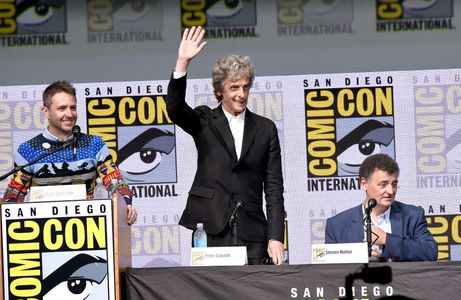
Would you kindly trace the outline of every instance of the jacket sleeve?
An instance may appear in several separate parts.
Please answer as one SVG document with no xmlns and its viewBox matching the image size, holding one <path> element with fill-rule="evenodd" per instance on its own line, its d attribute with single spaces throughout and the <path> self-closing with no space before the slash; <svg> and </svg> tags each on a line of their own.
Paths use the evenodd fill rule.
<svg viewBox="0 0 461 300">
<path fill-rule="evenodd" d="M 114 193 L 118 193 L 122 196 L 125 201 L 127 205 L 132 205 L 132 201 L 133 197 L 131 190 L 128 184 L 123 177 L 120 170 L 114 161 L 107 147 L 102 139 L 98 136 L 94 136 L 92 142 L 93 142 L 93 146 L 97 151 L 95 158 L 97 162 L 97 175 L 101 178 L 102 182 L 105 187 L 107 191 Z M 94 191 L 94 186 L 92 186 L 88 192 L 89 195 L 93 195 Z"/>
<path fill-rule="evenodd" d="M 334 226 L 332 225 L 332 221 L 331 219 L 327 219 L 326 221 L 325 234 L 325 242 L 326 244 L 330 244 L 337 243 L 334 233 Z"/>
<path fill-rule="evenodd" d="M 2 202 L 17 202 L 21 203 L 24 202 L 25 197 L 27 194 L 30 187 L 33 176 L 33 172 L 29 166 L 21 170 L 19 170 L 13 174 L 6 189 L 3 197 Z M 14 166 L 26 165 L 29 162 L 22 156 L 23 148 L 23 143 L 14 154 Z"/>
<path fill-rule="evenodd" d="M 264 190 L 266 201 L 266 206 L 268 226 L 268 240 L 273 239 L 284 242 L 284 216 L 285 212 L 284 208 L 283 187 L 283 181 L 281 161 L 281 150 L 277 130 L 274 123 L 272 123 L 271 133 L 268 152 L 268 159 L 266 169 L 266 175 L 264 181 Z"/>
<path fill-rule="evenodd" d="M 187 104 L 185 99 L 186 95 L 187 76 L 176 79 L 171 76 L 168 86 L 166 101 L 167 111 L 170 118 L 174 123 L 180 127 L 189 134 L 193 135 L 198 132 L 201 128 L 200 120 L 200 116 L 198 111 L 193 109 Z"/>
<path fill-rule="evenodd" d="M 383 255 L 387 258 L 391 258 L 396 257 L 400 259 L 400 261 L 435 261 L 438 255 L 437 244 L 428 230 L 424 214 L 424 210 L 422 208 L 418 208 L 417 213 L 414 217 L 415 218 L 414 222 L 409 222 L 408 224 L 413 227 L 409 229 L 406 236 L 401 236 L 394 234 L 387 234 L 387 237 Z"/>
<path fill-rule="evenodd" d="M 3 197 L 2 202 L 17 202 L 21 203 L 24 202 L 24 199 L 27 194 L 29 188 L 31 184 L 32 175 L 19 170 L 12 176 Z"/>
</svg>

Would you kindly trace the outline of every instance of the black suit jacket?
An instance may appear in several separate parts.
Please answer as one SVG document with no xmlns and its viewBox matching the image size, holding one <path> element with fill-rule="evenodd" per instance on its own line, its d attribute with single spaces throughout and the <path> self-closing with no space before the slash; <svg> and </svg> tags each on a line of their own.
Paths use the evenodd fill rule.
<svg viewBox="0 0 461 300">
<path fill-rule="evenodd" d="M 280 147 L 276 125 L 270 120 L 252 113 L 246 109 L 241 158 L 237 160 L 233 137 L 228 122 L 220 104 L 215 110 L 203 105 L 193 109 L 185 103 L 186 85 L 186 76 L 178 79 L 171 79 L 168 87 L 167 104 L 167 110 L 171 120 L 193 137 L 198 153 L 197 169 L 193 183 L 189 193 L 186 206 L 179 223 L 190 229 L 196 229 L 196 223 L 203 222 L 205 231 L 210 234 L 217 235 L 224 229 L 237 202 L 241 200 L 245 205 L 238 211 L 239 237 L 245 240 L 251 241 L 266 242 L 270 239 L 275 239 L 283 242 L 284 226 L 283 181 L 282 177 Z M 265 194 L 267 221 L 263 211 L 263 190 Z"/>
</svg>

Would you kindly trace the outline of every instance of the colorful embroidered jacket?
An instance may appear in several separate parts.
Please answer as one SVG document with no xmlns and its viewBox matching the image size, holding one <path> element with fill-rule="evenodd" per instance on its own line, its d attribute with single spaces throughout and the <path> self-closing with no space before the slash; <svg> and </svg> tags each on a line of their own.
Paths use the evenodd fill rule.
<svg viewBox="0 0 461 300">
<path fill-rule="evenodd" d="M 81 133 L 78 138 L 76 148 L 71 145 L 15 173 L 12 177 L 3 198 L 3 202 L 23 202 L 28 190 L 31 185 L 51 185 L 74 184 L 85 184 L 87 191 L 87 198 L 93 198 L 93 194 L 96 183 L 96 177 L 100 177 L 104 185 L 109 192 L 114 192 L 118 191 L 123 197 L 127 204 L 131 204 L 132 198 L 132 193 L 128 185 L 123 178 L 121 173 L 113 160 L 109 150 L 102 139 L 98 136 Z M 62 147 L 65 142 L 58 140 L 47 131 L 20 145 L 15 155 L 15 166 L 23 166 L 32 161 L 45 154 Z"/>
</svg>

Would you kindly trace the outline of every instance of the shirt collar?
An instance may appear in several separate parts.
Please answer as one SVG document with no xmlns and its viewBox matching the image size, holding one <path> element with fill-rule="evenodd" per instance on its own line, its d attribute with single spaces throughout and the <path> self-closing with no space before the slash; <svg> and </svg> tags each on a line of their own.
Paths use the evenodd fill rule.
<svg viewBox="0 0 461 300">
<path fill-rule="evenodd" d="M 391 207 L 389 207 L 386 211 L 386 212 L 380 215 L 379 218 L 380 219 L 385 219 L 387 223 L 388 222 L 390 221 L 390 215 Z"/>
<path fill-rule="evenodd" d="M 246 109 L 241 113 L 239 115 L 235 116 L 231 114 L 224 109 L 224 107 L 222 107 L 222 109 L 229 123 L 232 119 L 238 119 L 245 120 Z"/>
<path fill-rule="evenodd" d="M 47 139 L 51 140 L 52 141 L 58 142 L 62 142 L 65 140 L 62 140 L 59 138 L 55 136 L 49 132 L 48 127 L 47 127 L 43 133 L 43 136 Z M 66 141 L 71 139 L 73 138 L 73 134 L 71 134 Z"/>
<path fill-rule="evenodd" d="M 376 221 L 382 220 L 380 219 L 384 219 L 388 222 L 390 222 L 390 215 L 391 207 L 389 207 L 384 213 L 378 216 L 378 220 Z M 365 218 L 365 204 L 362 204 L 362 213 Z"/>
</svg>

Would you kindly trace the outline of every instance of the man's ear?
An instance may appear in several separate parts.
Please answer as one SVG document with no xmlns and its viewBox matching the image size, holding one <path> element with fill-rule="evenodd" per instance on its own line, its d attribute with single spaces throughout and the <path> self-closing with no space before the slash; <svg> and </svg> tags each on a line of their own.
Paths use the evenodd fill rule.
<svg viewBox="0 0 461 300">
<path fill-rule="evenodd" d="M 363 177 L 361 177 L 360 180 L 361 189 L 366 192 L 367 191 L 367 187 L 368 185 L 367 180 Z"/>
<path fill-rule="evenodd" d="M 49 109 L 45 106 L 43 106 L 42 109 L 42 111 L 46 118 L 47 119 L 49 120 Z"/>
</svg>

